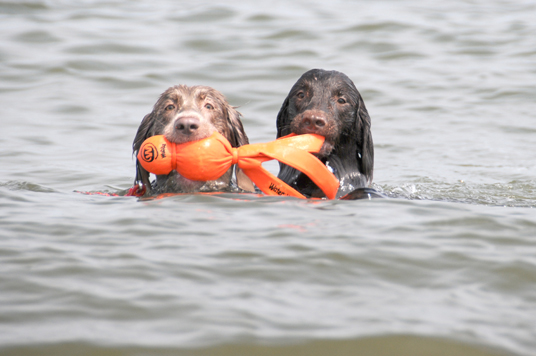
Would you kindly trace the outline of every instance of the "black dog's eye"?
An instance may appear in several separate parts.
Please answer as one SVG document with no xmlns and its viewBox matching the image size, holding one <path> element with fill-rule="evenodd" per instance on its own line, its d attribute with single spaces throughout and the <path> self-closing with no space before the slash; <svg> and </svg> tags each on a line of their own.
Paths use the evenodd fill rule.
<svg viewBox="0 0 536 356">
<path fill-rule="evenodd" d="M 297 95 L 298 98 L 303 99 L 305 96 L 306 95 L 302 92 L 298 92 Z"/>
<path fill-rule="evenodd" d="M 348 102 L 344 99 L 344 98 L 340 98 L 336 101 L 340 104 L 344 104 Z"/>
<path fill-rule="evenodd" d="M 166 106 L 165 110 L 168 111 L 175 109 L 175 105 L 169 104 L 171 105 Z"/>
<path fill-rule="evenodd" d="M 213 105 L 207 103 L 206 105 L 205 103 L 205 108 L 209 109 L 210 110 L 214 109 Z"/>
</svg>

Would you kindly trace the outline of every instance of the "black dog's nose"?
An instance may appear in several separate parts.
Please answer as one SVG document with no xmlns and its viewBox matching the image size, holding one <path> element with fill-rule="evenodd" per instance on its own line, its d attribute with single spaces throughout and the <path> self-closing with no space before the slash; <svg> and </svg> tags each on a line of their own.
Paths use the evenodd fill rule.
<svg viewBox="0 0 536 356">
<path fill-rule="evenodd" d="M 303 120 L 302 118 L 301 126 L 305 129 L 311 131 L 316 131 L 320 129 L 321 129 L 327 125 L 327 120 L 323 117 L 318 115 L 312 114 L 308 115 L 304 115 Z"/>
<path fill-rule="evenodd" d="M 187 135 L 190 134 L 200 128 L 200 122 L 197 118 L 189 117 L 183 117 L 185 118 L 180 118 L 176 121 L 175 125 L 175 129 L 180 132 Z"/>
</svg>

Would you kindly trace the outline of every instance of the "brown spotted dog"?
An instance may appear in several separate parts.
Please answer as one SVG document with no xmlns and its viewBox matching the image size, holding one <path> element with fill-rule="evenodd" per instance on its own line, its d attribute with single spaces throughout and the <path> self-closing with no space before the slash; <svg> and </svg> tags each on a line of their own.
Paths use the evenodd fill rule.
<svg viewBox="0 0 536 356">
<path fill-rule="evenodd" d="M 152 112 L 144 117 L 139 127 L 133 143 L 133 151 L 136 156 L 145 139 L 157 135 L 163 135 L 171 142 L 179 144 L 198 140 L 209 137 L 215 130 L 228 139 L 233 147 L 238 147 L 249 143 L 240 118 L 240 113 L 233 108 L 219 91 L 207 86 L 195 86 L 177 85 L 166 90 L 154 105 Z M 137 172 L 134 184 L 143 183 L 147 189 L 146 195 L 150 195 L 166 193 L 186 193 L 220 191 L 232 191 L 233 166 L 223 176 L 213 181 L 193 181 L 183 177 L 175 171 L 165 175 L 157 175 L 154 181 L 150 183 L 150 175 L 136 159 Z M 254 185 L 241 170 L 236 167 L 236 185 L 239 190 L 246 191 L 254 191 Z"/>
</svg>

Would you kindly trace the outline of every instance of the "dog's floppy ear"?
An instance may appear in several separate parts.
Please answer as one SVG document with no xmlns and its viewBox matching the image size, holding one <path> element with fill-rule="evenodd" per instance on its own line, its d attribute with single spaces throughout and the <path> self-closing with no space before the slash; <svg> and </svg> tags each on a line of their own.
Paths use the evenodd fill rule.
<svg viewBox="0 0 536 356">
<path fill-rule="evenodd" d="M 154 111 L 145 116 L 142 121 L 139 127 L 133 142 L 132 149 L 133 147 L 133 154 L 137 157 L 138 152 L 143 142 L 148 138 L 152 136 L 151 132 L 153 127 L 155 123 L 155 119 L 156 115 Z M 147 187 L 147 191 L 150 191 L 152 189 L 149 178 L 150 173 L 144 169 L 136 157 L 136 175 L 134 185 L 140 181 Z"/>
<path fill-rule="evenodd" d="M 356 120 L 355 127 L 357 135 L 357 153 L 359 168 L 362 174 L 366 176 L 367 180 L 367 185 L 371 183 L 373 178 L 374 158 L 374 150 L 371 129 L 371 120 L 362 98 L 359 95 L 359 98 L 356 109 Z"/>
<path fill-rule="evenodd" d="M 277 130 L 277 138 L 284 136 L 285 136 L 291 133 L 289 125 L 290 125 L 289 121 L 290 121 L 288 113 L 288 110 L 290 98 L 290 92 L 289 94 L 285 99 L 281 107 L 277 116 L 276 124 Z"/>
<path fill-rule="evenodd" d="M 224 109 L 227 123 L 230 134 L 230 142 L 233 147 L 239 147 L 246 144 L 249 144 L 249 140 L 243 126 L 241 119 L 240 120 L 241 115 L 235 108 L 227 104 L 226 104 Z"/>
<path fill-rule="evenodd" d="M 233 107 L 227 104 L 226 103 L 224 111 L 225 110 L 226 119 L 230 134 L 230 142 L 233 147 L 239 147 L 250 143 L 243 126 L 242 122 L 240 118 L 241 114 Z M 236 183 L 239 188 L 245 191 L 250 192 L 255 192 L 255 188 L 253 183 L 249 177 L 237 166 L 235 168 L 236 179 Z"/>
</svg>

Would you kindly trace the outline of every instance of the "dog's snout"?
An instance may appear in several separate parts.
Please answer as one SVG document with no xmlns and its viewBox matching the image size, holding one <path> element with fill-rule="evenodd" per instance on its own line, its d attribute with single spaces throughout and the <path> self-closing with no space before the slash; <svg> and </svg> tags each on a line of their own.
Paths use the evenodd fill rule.
<svg viewBox="0 0 536 356">
<path fill-rule="evenodd" d="M 192 109 L 190 112 L 182 113 L 167 125 L 164 134 L 170 142 L 179 143 L 183 143 L 202 139 L 208 137 L 213 133 L 215 129 L 214 125 L 210 121 L 210 119 L 205 117 Z"/>
<path fill-rule="evenodd" d="M 298 124 L 299 128 L 299 133 L 311 133 L 324 134 L 324 132 L 327 128 L 328 124 L 328 120 L 326 116 L 322 112 L 318 111 L 307 111 L 303 113 L 303 114 Z"/>
<path fill-rule="evenodd" d="M 327 123 L 325 118 L 317 115 L 311 114 L 312 115 L 308 115 L 303 118 L 302 123 L 303 125 L 310 128 L 314 130 L 315 129 L 324 127 Z"/>
<path fill-rule="evenodd" d="M 182 117 L 177 120 L 175 124 L 175 129 L 180 132 L 187 135 L 192 133 L 199 129 L 199 128 L 201 124 L 199 119 L 192 117 Z"/>
</svg>

